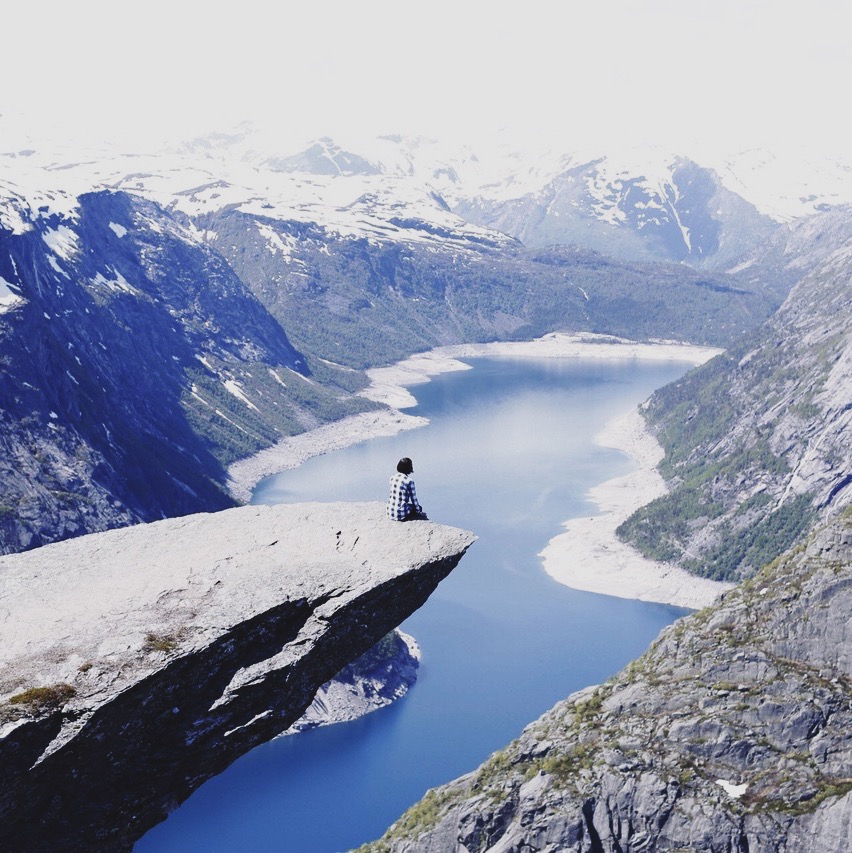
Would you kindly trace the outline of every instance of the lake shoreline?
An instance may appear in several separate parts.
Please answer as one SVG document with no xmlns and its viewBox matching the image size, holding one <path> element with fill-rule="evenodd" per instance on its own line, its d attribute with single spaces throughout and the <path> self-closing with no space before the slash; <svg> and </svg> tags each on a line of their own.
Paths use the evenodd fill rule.
<svg viewBox="0 0 852 853">
<path fill-rule="evenodd" d="M 470 369 L 462 358 L 506 356 L 513 357 L 639 359 L 704 363 L 722 350 L 668 341 L 642 343 L 601 335 L 552 333 L 532 341 L 450 345 L 416 355 L 389 366 L 366 371 L 371 383 L 360 394 L 388 408 L 359 414 L 283 440 L 276 445 L 228 467 L 229 489 L 236 499 L 247 502 L 255 485 L 266 476 L 297 467 L 311 458 L 381 436 L 389 436 L 428 424 L 428 419 L 405 414 L 402 410 L 418 403 L 407 388 L 430 381 L 431 377 L 446 372 Z M 699 578 L 675 567 L 648 560 L 616 537 L 615 528 L 635 510 L 666 491 L 656 466 L 663 453 L 637 409 L 611 421 L 595 439 L 597 443 L 623 451 L 636 461 L 638 470 L 590 489 L 587 496 L 600 510 L 592 517 L 570 519 L 563 524 L 565 531 L 555 536 L 540 554 L 545 569 L 555 580 L 571 588 L 620 597 L 670 604 L 695 609 L 705 606 L 731 585 Z"/>
<path fill-rule="evenodd" d="M 734 584 L 701 578 L 675 566 L 651 560 L 617 537 L 616 528 L 636 510 L 666 493 L 666 486 L 656 467 L 664 452 L 648 429 L 638 408 L 611 420 L 595 438 L 595 444 L 623 451 L 636 462 L 636 468 L 626 475 L 609 480 L 590 489 L 585 496 L 597 507 L 598 514 L 570 519 L 563 523 L 564 531 L 553 538 L 540 553 L 545 571 L 557 581 L 575 589 L 618 597 L 699 609 L 707 606 Z"/>
</svg>

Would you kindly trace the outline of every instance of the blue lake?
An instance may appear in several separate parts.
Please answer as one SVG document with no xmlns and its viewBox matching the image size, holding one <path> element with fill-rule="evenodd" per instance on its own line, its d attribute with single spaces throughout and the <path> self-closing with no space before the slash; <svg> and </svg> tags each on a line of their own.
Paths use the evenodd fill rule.
<svg viewBox="0 0 852 853">
<path fill-rule="evenodd" d="M 425 605 L 401 626 L 419 641 L 423 657 L 418 682 L 402 701 L 358 720 L 263 744 L 201 787 L 179 809 L 136 844 L 135 853 L 236 853 L 336 853 L 376 838 L 426 790 L 472 770 L 556 702 L 579 688 L 603 681 L 645 650 L 660 630 L 687 610 L 575 591 L 556 583 L 543 570 L 537 555 L 567 519 L 596 511 L 583 498 L 589 488 L 632 469 L 626 454 L 594 445 L 593 437 L 609 419 L 636 406 L 654 390 L 684 374 L 690 365 L 626 360 L 489 358 L 466 360 L 474 369 L 443 375 L 412 389 L 419 404 L 409 412 L 431 418 L 429 426 L 319 457 L 261 483 L 253 496 L 256 504 L 318 500 L 383 500 L 398 457 L 412 457 L 418 497 L 432 520 L 473 530 L 480 538 Z"/>
</svg>

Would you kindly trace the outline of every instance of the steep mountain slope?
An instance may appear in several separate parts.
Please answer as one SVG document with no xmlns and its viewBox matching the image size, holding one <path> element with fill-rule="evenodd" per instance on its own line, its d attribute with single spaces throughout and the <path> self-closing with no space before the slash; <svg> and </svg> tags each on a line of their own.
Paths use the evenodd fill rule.
<svg viewBox="0 0 852 853">
<path fill-rule="evenodd" d="M 360 399 L 353 405 L 337 399 L 341 389 L 325 390 L 312 382 L 303 357 L 292 347 L 279 326 L 218 256 L 154 204 L 120 193 L 100 192 L 62 200 L 65 212 L 51 212 L 49 198 L 40 210 L 32 210 L 26 197 L 15 195 L 4 204 L 8 227 L 0 230 L 0 274 L 5 296 L 0 321 L 0 447 L 0 471 L 4 485 L 0 518 L 0 551 L 20 550 L 93 530 L 233 505 L 225 490 L 225 463 L 269 445 L 279 437 L 370 404 Z"/>
<path fill-rule="evenodd" d="M 852 512 L 848 508 L 809 540 L 711 607 L 676 622 L 643 656 L 605 684 L 576 693 L 526 728 L 521 737 L 470 775 L 428 793 L 378 841 L 361 848 L 362 853 L 443 850 L 487 851 L 554 850 L 584 853 L 690 850 L 696 853 L 777 853 L 810 850 L 832 853 L 847 851 L 852 820 L 852 667 L 847 640 L 852 607 Z"/>
<path fill-rule="evenodd" d="M 532 338 L 553 330 L 591 331 L 634 338 L 673 338 L 718 345 L 727 343 L 768 315 L 779 297 L 772 288 L 732 276 L 700 274 L 681 265 L 620 263 L 593 252 L 558 248 L 534 252 L 499 239 L 462 242 L 419 219 L 396 222 L 401 233 L 383 240 L 337 235 L 325 228 L 227 208 L 192 220 L 305 352 L 356 368 L 388 362 L 436 345 L 483 340 Z"/>
<path fill-rule="evenodd" d="M 620 164 L 616 158 L 599 157 L 583 163 L 570 158 L 563 169 L 534 191 L 518 197 L 490 197 L 485 193 L 474 198 L 460 199 L 454 209 L 471 221 L 513 234 L 528 246 L 581 245 L 619 258 L 676 260 L 721 267 L 763 242 L 775 229 L 777 224 L 741 197 L 727 190 L 713 171 L 683 157 L 666 157 L 637 164 Z"/>
<path fill-rule="evenodd" d="M 644 414 L 667 452 L 660 468 L 670 487 L 670 493 L 638 511 L 618 531 L 647 555 L 675 562 L 695 572 L 717 578 L 733 578 L 751 573 L 793 543 L 818 518 L 824 518 L 852 502 L 852 277 L 852 216 L 838 212 L 820 222 L 807 223 L 809 236 L 816 239 L 816 264 L 795 288 L 777 314 L 759 331 L 700 369 L 655 394 Z M 793 260 L 810 268 L 814 261 Z"/>
</svg>

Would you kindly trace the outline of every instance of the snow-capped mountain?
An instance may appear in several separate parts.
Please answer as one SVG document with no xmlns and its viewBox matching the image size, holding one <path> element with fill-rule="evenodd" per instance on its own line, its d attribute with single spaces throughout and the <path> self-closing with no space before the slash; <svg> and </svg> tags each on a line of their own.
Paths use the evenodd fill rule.
<svg viewBox="0 0 852 853">
<path fill-rule="evenodd" d="M 264 175 L 276 174 L 278 192 L 295 199 L 303 191 L 311 197 L 296 202 L 302 211 L 320 215 L 314 203 L 334 211 L 340 229 L 340 209 L 355 195 L 386 222 L 395 203 L 408 207 L 424 222 L 443 217 L 442 227 L 478 226 L 516 238 L 528 246 L 577 245 L 627 260 L 674 260 L 720 268 L 731 265 L 762 244 L 778 224 L 852 202 L 852 169 L 839 163 L 814 163 L 757 150 L 699 158 L 654 147 L 607 151 L 519 150 L 499 141 L 485 150 L 446 146 L 435 140 L 394 136 L 343 140 L 326 138 L 308 141 L 299 150 L 282 152 L 274 140 L 245 128 L 238 135 L 188 142 L 181 153 L 249 164 Z M 450 212 L 458 218 L 448 222 Z"/>
<path fill-rule="evenodd" d="M 710 162 L 727 188 L 749 200 L 762 212 L 779 221 L 787 222 L 835 207 L 852 204 L 852 162 L 841 162 L 837 160 L 817 160 L 805 155 L 781 155 L 765 149 L 748 149 L 715 158 Z"/>
<path fill-rule="evenodd" d="M 287 157 L 272 155 L 268 149 L 256 149 L 256 140 L 224 135 L 185 144 L 179 150 L 129 155 L 112 151 L 72 151 L 61 145 L 0 151 L 0 225 L 16 233 L 29 227 L 22 211 L 32 210 L 73 215 L 77 197 L 86 192 L 104 189 L 134 193 L 190 218 L 228 209 L 273 219 L 316 224 L 335 235 L 381 242 L 387 241 L 440 243 L 505 245 L 514 242 L 513 238 L 468 221 L 453 213 L 432 185 L 404 169 L 402 152 L 394 162 L 380 161 L 373 165 L 324 141 L 308 148 L 305 156 L 293 154 L 291 168 L 285 168 Z M 338 159 L 335 167 L 323 151 Z"/>
<path fill-rule="evenodd" d="M 90 530 L 224 505 L 226 465 L 293 433 L 372 405 L 355 394 L 366 382 L 362 369 L 444 343 L 534 337 L 555 330 L 585 331 L 644 339 L 665 337 L 724 345 L 769 315 L 803 269 L 779 232 L 787 230 L 724 186 L 716 173 L 682 157 L 647 155 L 642 160 L 560 153 L 528 158 L 508 148 L 479 153 L 422 139 L 313 140 L 290 151 L 245 129 L 190 142 L 175 150 L 130 154 L 6 136 L 0 152 L 0 465 L 8 503 L 0 500 L 0 550 L 17 550 Z M 764 276 L 756 246 L 770 232 L 772 276 Z M 797 228 L 799 244 L 829 230 Z"/>
<path fill-rule="evenodd" d="M 38 209 L 44 196 L 62 189 L 70 200 L 86 190 L 105 188 L 136 193 L 191 218 L 228 209 L 279 220 L 317 224 L 334 234 L 377 241 L 500 245 L 515 239 L 534 249 L 556 244 L 578 246 L 627 260 L 673 260 L 717 268 L 731 266 L 762 244 L 779 223 L 852 201 L 852 169 L 836 163 L 791 162 L 766 151 L 749 151 L 705 161 L 654 147 L 606 152 L 551 150 L 521 151 L 499 141 L 483 150 L 441 144 L 436 140 L 395 136 L 342 139 L 319 138 L 288 149 L 274 135 L 251 125 L 189 141 L 174 150 L 130 155 L 100 150 L 75 153 L 62 144 L 46 144 L 23 138 L 0 154 L 0 192 L 9 179 L 26 185 L 31 208 Z"/>
</svg>

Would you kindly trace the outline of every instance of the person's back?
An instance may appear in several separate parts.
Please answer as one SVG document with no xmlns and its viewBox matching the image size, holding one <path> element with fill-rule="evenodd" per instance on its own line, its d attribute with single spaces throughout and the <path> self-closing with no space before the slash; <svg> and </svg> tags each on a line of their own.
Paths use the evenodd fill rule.
<svg viewBox="0 0 852 853">
<path fill-rule="evenodd" d="M 426 520 L 427 516 L 418 502 L 414 482 L 410 475 L 413 471 L 413 463 L 408 457 L 404 457 L 397 463 L 397 473 L 390 478 L 390 492 L 387 507 L 387 514 L 390 519 L 398 521 L 405 521 L 419 519 Z"/>
</svg>

